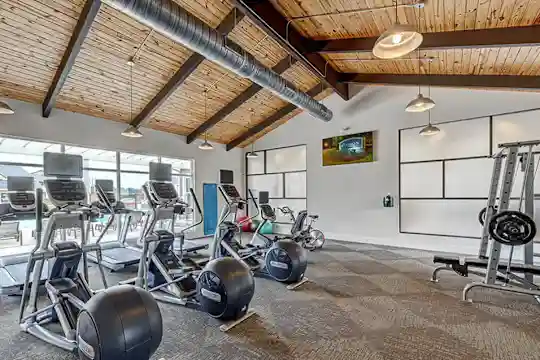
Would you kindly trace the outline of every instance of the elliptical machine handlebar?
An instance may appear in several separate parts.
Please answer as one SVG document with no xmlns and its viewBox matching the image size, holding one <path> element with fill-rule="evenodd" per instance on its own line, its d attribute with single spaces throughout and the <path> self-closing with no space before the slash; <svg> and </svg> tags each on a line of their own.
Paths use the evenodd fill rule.
<svg viewBox="0 0 540 360">
<path fill-rule="evenodd" d="M 253 216 L 245 218 L 245 219 L 237 223 L 239 226 L 259 216 L 260 212 L 260 209 L 255 198 L 251 189 L 248 189 L 248 193 L 250 198 L 255 206 L 256 212 Z M 246 203 L 247 205 L 247 200 Z"/>
<path fill-rule="evenodd" d="M 197 198 L 193 189 L 194 188 L 190 188 L 190 192 L 194 203 L 198 213 L 200 216 L 200 220 L 190 226 L 183 229 L 179 233 L 183 235 L 186 231 L 196 227 L 202 223 L 204 219 L 204 216 L 201 208 Z M 188 205 L 186 202 L 186 206 Z"/>
</svg>

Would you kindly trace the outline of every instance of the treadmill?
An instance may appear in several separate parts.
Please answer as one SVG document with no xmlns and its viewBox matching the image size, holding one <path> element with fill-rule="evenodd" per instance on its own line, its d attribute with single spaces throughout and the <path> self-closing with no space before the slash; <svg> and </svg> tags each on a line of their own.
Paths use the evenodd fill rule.
<svg viewBox="0 0 540 360">
<path fill-rule="evenodd" d="M 7 176 L 7 186 L 8 190 L 7 194 L 8 202 L 7 206 L 3 207 L 0 216 L 0 221 L 9 220 L 19 221 L 36 219 L 35 213 L 36 205 L 36 198 L 34 192 L 34 178 L 21 176 Z M 21 295 L 23 290 L 26 271 L 30 250 L 23 253 L 4 256 L 0 257 L 0 295 Z M 48 270 L 48 263 L 45 263 L 41 275 L 41 281 L 44 283 L 47 278 Z"/>
<path fill-rule="evenodd" d="M 141 256 L 141 252 L 138 248 L 131 247 L 127 244 L 126 240 L 131 220 L 131 215 L 136 211 L 125 208 L 125 206 L 121 201 L 117 201 L 114 191 L 114 185 L 112 180 L 96 180 L 95 183 L 96 192 L 98 197 L 98 202 L 97 206 L 102 210 L 102 213 L 109 214 L 110 216 L 96 243 L 101 245 L 101 265 L 109 269 L 113 272 L 124 268 L 138 264 Z M 119 238 L 115 240 L 102 242 L 102 241 L 111 225 L 123 215 L 125 220 L 122 223 L 122 227 Z M 91 252 L 86 255 L 92 262 L 97 263 L 96 253 Z"/>
</svg>

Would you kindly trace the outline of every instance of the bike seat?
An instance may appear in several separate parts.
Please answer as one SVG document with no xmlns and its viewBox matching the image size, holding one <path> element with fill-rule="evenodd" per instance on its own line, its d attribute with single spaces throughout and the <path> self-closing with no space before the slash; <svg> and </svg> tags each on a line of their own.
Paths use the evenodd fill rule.
<svg viewBox="0 0 540 360">
<path fill-rule="evenodd" d="M 308 215 L 309 217 L 315 220 L 317 220 L 319 217 L 319 215 Z"/>
</svg>

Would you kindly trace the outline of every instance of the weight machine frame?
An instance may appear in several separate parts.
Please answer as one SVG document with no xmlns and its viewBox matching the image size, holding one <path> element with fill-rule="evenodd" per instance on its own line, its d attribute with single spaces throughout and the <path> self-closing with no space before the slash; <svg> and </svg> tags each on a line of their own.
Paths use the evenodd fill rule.
<svg viewBox="0 0 540 360">
<path fill-rule="evenodd" d="M 503 244 L 492 239 L 489 233 L 490 221 L 495 214 L 509 209 L 516 171 L 521 157 L 521 170 L 524 174 L 519 200 L 519 212 L 523 207 L 523 212 L 532 219 L 534 218 L 534 180 L 536 173 L 533 147 L 540 145 L 540 140 L 535 141 L 529 141 L 499 144 L 500 151 L 493 156 L 494 162 L 487 204 L 485 221 L 482 230 L 481 241 L 477 258 L 459 259 L 455 257 L 435 256 L 434 263 L 444 263 L 445 265 L 436 268 L 433 272 L 431 281 L 437 282 L 439 271 L 452 271 L 464 276 L 471 274 L 485 277 L 482 282 L 478 281 L 470 283 L 464 287 L 462 297 L 463 301 L 470 301 L 468 296 L 471 290 L 477 288 L 485 288 L 507 292 L 531 295 L 540 303 L 540 287 L 534 284 L 534 275 L 540 274 L 540 266 L 534 266 L 534 239 L 523 246 L 524 256 L 524 264 L 512 264 L 514 246 L 511 247 L 509 258 L 507 263 L 501 261 L 500 257 Z M 526 152 L 519 152 L 522 147 L 528 148 Z M 469 266 L 480 270 L 470 271 Z M 517 276 L 514 272 L 523 273 L 523 276 Z M 491 247 L 488 254 L 489 243 L 491 242 Z M 499 206 L 495 212 L 495 205 Z"/>
<path fill-rule="evenodd" d="M 486 220 L 483 227 L 479 254 L 479 258 L 485 258 L 489 242 L 489 224 L 494 212 L 494 206 L 497 201 L 497 191 L 500 181 L 502 182 L 499 195 L 498 212 L 508 210 L 510 204 L 512 188 L 514 184 L 516 168 L 521 154 L 522 158 L 521 168 L 525 172 L 519 201 L 519 211 L 521 211 L 521 205 L 524 200 L 524 213 L 534 219 L 534 187 L 535 165 L 533 147 L 540 145 L 540 141 L 527 141 L 520 142 L 499 144 L 500 151 L 495 157 L 486 214 Z M 499 267 L 502 244 L 493 240 L 489 254 L 486 274 L 483 282 L 473 282 L 465 286 L 462 295 L 462 300 L 467 301 L 469 292 L 475 288 L 487 288 L 502 291 L 531 295 L 540 300 L 540 287 L 535 285 L 532 273 L 524 272 L 523 278 L 510 272 L 510 269 L 514 247 L 511 248 L 508 263 L 508 269 L 505 275 L 507 279 L 512 281 L 513 286 L 506 284 L 501 285 L 496 283 L 499 275 Z M 523 246 L 525 265 L 534 265 L 534 239 Z M 518 151 L 523 147 L 529 147 L 525 154 Z M 501 179 L 502 162 L 505 157 L 504 172 Z"/>
</svg>

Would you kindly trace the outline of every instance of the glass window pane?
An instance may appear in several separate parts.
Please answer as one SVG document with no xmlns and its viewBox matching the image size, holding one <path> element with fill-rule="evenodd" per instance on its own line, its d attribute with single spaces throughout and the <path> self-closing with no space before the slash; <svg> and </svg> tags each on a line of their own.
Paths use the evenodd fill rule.
<svg viewBox="0 0 540 360">
<path fill-rule="evenodd" d="M 84 168 L 94 168 L 116 170 L 116 151 L 111 151 L 79 147 L 75 146 L 66 146 L 65 152 L 69 154 L 73 154 L 82 155 L 84 162 Z"/>
<path fill-rule="evenodd" d="M 150 162 L 158 162 L 159 159 L 158 156 L 143 155 L 139 154 L 127 153 L 120 153 L 120 166 L 121 170 L 136 171 L 148 172 L 148 167 Z"/>
<path fill-rule="evenodd" d="M 148 182 L 148 174 L 121 173 L 120 179 L 121 181 L 121 187 L 120 192 L 121 196 L 120 200 L 124 203 L 126 207 L 130 209 L 143 210 L 149 210 L 148 204 L 145 198 L 142 191 L 142 187 L 147 180 Z"/>
<path fill-rule="evenodd" d="M 0 165 L 0 172 L 1 176 L 0 185 L 0 204 L 8 204 L 7 193 L 7 182 L 6 180 L 8 176 L 29 176 L 34 177 L 34 188 L 43 186 L 43 168 L 41 167 L 10 165 Z M 2 241 L 0 245 L 3 248 L 14 248 L 23 245 L 23 246 L 36 244 L 31 232 L 35 229 L 35 220 L 21 220 L 19 223 L 19 229 L 22 234 L 22 242 L 18 242 L 7 239 Z M 48 200 L 45 193 L 44 195 L 44 203 L 51 207 L 52 205 Z M 8 205 L 0 205 L 4 207 Z"/>
<path fill-rule="evenodd" d="M 60 152 L 60 145 L 42 142 L 31 141 L 19 139 L 4 138 L 0 138 L 0 162 L 24 163 L 29 164 L 43 164 L 43 152 L 47 151 L 52 152 Z"/>
<path fill-rule="evenodd" d="M 193 161 L 191 160 L 169 158 L 164 157 L 160 160 L 164 163 L 172 164 L 173 174 L 186 175 L 191 175 L 193 172 Z"/>
</svg>

